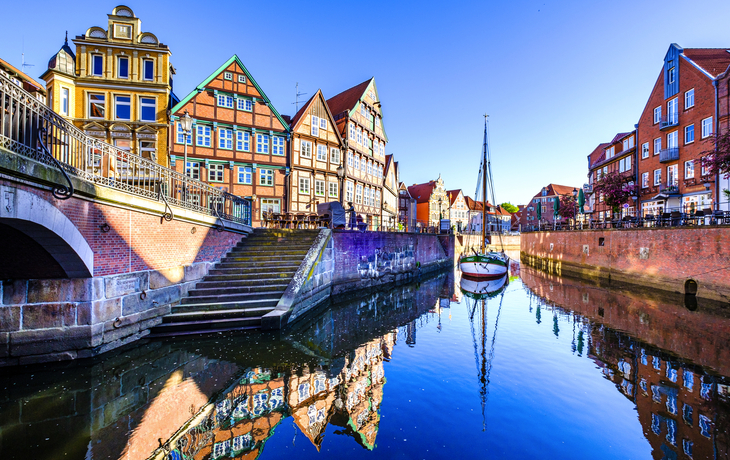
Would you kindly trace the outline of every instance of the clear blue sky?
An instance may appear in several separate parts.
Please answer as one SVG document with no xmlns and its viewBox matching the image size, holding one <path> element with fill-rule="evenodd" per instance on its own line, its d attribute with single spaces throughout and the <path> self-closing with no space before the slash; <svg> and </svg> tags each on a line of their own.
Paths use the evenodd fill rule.
<svg viewBox="0 0 730 460">
<path fill-rule="evenodd" d="M 547 182 L 577 186 L 586 181 L 587 156 L 598 143 L 611 139 L 617 132 L 631 130 L 638 119 L 661 67 L 663 58 L 672 41 L 684 47 L 730 47 L 730 1 L 522 1 L 406 2 L 402 1 L 338 2 L 249 2 L 220 0 L 213 2 L 128 2 L 144 27 L 170 47 L 176 71 L 175 92 L 182 97 L 233 54 L 237 53 L 282 114 L 294 114 L 295 83 L 310 96 L 320 87 L 328 98 L 375 75 L 383 105 L 384 123 L 390 140 L 386 153 L 393 153 L 403 169 L 401 179 L 408 185 L 435 179 L 440 173 L 449 189 L 460 188 L 473 197 L 482 140 L 483 113 L 489 113 L 496 199 L 522 205 Z M 0 57 L 19 67 L 24 46 L 26 61 L 35 65 L 26 72 L 38 78 L 51 55 L 61 47 L 66 29 L 71 37 L 82 34 L 91 26 L 106 26 L 107 16 L 118 3 L 106 1 L 35 1 L 31 10 L 25 2 L 3 0 L 3 26 L 0 30 Z"/>
</svg>

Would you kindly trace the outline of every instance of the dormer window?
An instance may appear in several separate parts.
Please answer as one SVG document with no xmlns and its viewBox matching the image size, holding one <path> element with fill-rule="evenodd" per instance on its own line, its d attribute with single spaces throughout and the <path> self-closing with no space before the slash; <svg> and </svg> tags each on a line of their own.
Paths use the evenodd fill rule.
<svg viewBox="0 0 730 460">
<path fill-rule="evenodd" d="M 127 79 L 129 78 L 129 58 L 125 56 L 119 56 L 118 59 L 118 69 L 117 74 L 118 78 Z"/>
<path fill-rule="evenodd" d="M 94 76 L 103 76 L 103 56 L 99 54 L 93 54 L 92 57 L 92 65 L 91 74 Z"/>
<path fill-rule="evenodd" d="M 114 24 L 114 37 L 121 39 L 132 39 L 132 29 L 131 25 L 121 24 Z"/>
<path fill-rule="evenodd" d="M 673 84 L 675 80 L 675 74 L 676 76 L 675 68 L 673 65 L 668 71 L 668 82 L 671 84 Z"/>
</svg>

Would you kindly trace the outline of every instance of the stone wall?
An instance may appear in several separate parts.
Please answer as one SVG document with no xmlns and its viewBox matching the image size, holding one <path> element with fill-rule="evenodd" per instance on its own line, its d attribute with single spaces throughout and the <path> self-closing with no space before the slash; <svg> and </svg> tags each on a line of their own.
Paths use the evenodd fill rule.
<svg viewBox="0 0 730 460">
<path fill-rule="evenodd" d="M 211 263 L 201 262 L 162 270 L 152 270 L 82 279 L 24 280 L 12 280 L 3 282 L 0 288 L 0 366 L 64 360 L 94 356 L 142 338 L 148 334 L 150 328 L 160 323 L 163 316 L 207 273 Z"/>
<path fill-rule="evenodd" d="M 560 275 L 569 275 L 637 285 L 673 292 L 685 293 L 691 289 L 691 279 L 697 283 L 696 296 L 726 302 L 730 298 L 730 231 L 728 227 L 699 226 L 682 228 L 652 228 L 523 233 L 521 241 L 521 258 L 524 263 Z"/>
</svg>

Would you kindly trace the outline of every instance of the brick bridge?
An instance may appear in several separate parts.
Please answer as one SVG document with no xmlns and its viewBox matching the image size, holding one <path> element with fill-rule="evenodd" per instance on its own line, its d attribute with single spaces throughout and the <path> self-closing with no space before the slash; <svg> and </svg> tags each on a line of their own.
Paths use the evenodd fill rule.
<svg viewBox="0 0 730 460">
<path fill-rule="evenodd" d="M 0 366 L 92 356 L 135 340 L 145 334 L 208 270 L 246 235 L 252 231 L 250 202 L 89 137 L 6 78 L 0 75 L 0 239 L 0 281 Z"/>
</svg>

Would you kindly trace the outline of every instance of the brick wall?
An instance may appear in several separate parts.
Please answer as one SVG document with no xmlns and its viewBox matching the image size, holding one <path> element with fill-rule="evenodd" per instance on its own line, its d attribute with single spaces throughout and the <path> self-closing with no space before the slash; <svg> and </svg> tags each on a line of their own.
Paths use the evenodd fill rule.
<svg viewBox="0 0 730 460">
<path fill-rule="evenodd" d="M 726 302 L 730 292 L 730 246 L 726 245 L 730 238 L 730 229 L 721 227 L 702 226 L 694 228 L 648 228 L 617 230 L 595 230 L 575 232 L 545 232 L 523 233 L 521 237 L 522 262 L 560 274 L 566 274 L 624 282 L 667 291 L 685 292 L 685 282 L 690 279 L 695 280 L 698 284 L 697 296 Z"/>
</svg>

